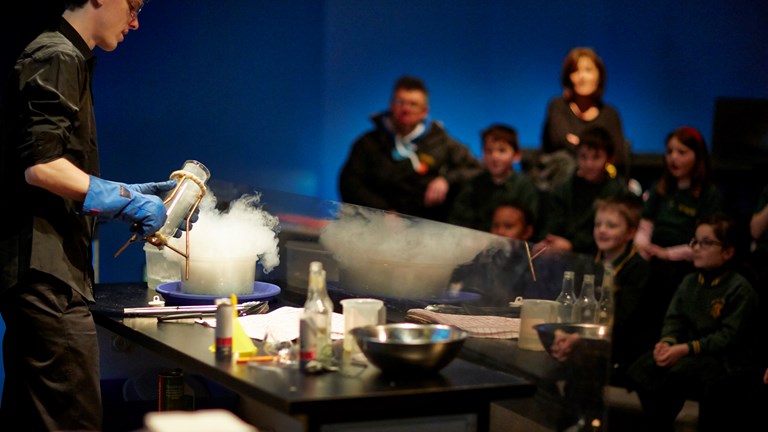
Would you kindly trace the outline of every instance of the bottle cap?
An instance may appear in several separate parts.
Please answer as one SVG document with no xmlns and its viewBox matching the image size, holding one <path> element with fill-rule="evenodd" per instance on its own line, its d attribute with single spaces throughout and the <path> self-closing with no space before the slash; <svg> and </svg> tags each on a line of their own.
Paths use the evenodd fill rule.
<svg viewBox="0 0 768 432">
<path fill-rule="evenodd" d="M 218 306 L 219 305 L 223 304 L 228 305 L 232 305 L 231 298 L 229 297 L 219 297 L 214 300 L 214 304 Z"/>
<path fill-rule="evenodd" d="M 152 300 L 148 302 L 149 305 L 153 307 L 161 307 L 165 305 L 165 301 L 160 298 L 160 296 L 155 295 Z"/>
</svg>

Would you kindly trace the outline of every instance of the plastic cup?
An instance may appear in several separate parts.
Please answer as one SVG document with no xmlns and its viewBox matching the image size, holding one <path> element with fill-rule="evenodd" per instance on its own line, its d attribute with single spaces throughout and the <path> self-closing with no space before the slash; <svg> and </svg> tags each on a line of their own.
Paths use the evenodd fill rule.
<svg viewBox="0 0 768 432">
<path fill-rule="evenodd" d="M 518 347 L 522 349 L 537 351 L 543 351 L 544 349 L 534 325 L 556 322 L 558 318 L 558 309 L 559 303 L 550 300 L 524 299 L 522 302 L 521 313 L 520 330 L 518 342 Z"/>
<path fill-rule="evenodd" d="M 343 344 L 344 350 L 356 353 L 361 351 L 350 331 L 354 328 L 382 324 L 386 323 L 386 310 L 382 300 L 370 298 L 355 298 L 341 300 L 342 310 L 344 318 L 344 339 Z"/>
</svg>

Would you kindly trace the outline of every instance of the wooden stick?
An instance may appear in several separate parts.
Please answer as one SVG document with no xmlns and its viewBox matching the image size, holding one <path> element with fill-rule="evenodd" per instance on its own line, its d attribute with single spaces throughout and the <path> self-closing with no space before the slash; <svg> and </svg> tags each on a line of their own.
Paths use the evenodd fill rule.
<svg viewBox="0 0 768 432">
<path fill-rule="evenodd" d="M 547 246 L 545 246 L 543 247 L 531 257 L 531 260 L 533 260 L 535 259 L 549 247 Z"/>
<path fill-rule="evenodd" d="M 534 268 L 532 263 L 532 259 L 528 242 L 524 242 L 528 258 L 530 269 L 532 274 L 532 278 L 535 283 L 537 281 Z"/>
</svg>

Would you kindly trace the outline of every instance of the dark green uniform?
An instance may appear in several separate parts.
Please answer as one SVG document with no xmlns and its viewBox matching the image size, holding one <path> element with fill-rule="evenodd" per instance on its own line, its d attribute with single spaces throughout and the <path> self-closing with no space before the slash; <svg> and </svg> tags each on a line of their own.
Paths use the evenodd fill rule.
<svg viewBox="0 0 768 432">
<path fill-rule="evenodd" d="M 653 301 L 648 294 L 646 287 L 650 271 L 650 264 L 637 253 L 631 242 L 626 248 L 625 252 L 611 263 L 615 270 L 614 280 L 615 292 L 614 296 L 615 309 L 614 322 L 612 334 L 612 353 L 613 373 L 611 379 L 613 385 L 626 386 L 625 372 L 628 366 L 647 350 L 647 347 L 653 344 L 658 336 L 659 327 L 649 324 L 645 311 Z"/>
<path fill-rule="evenodd" d="M 722 200 L 719 190 L 711 184 L 696 197 L 689 189 L 674 189 L 666 195 L 660 195 L 654 186 L 650 191 L 649 196 L 643 207 L 643 218 L 652 221 L 654 225 L 651 242 L 664 247 L 675 246 L 688 243 L 695 233 L 696 224 L 697 220 L 721 210 Z"/>
<path fill-rule="evenodd" d="M 715 213 L 721 209 L 722 201 L 719 190 L 713 184 L 702 190 L 698 197 L 688 189 L 670 189 L 666 195 L 659 194 L 654 184 L 643 207 L 642 217 L 653 222 L 652 243 L 664 247 L 669 247 L 687 244 L 694 235 L 697 220 Z M 654 258 L 650 259 L 651 267 L 651 274 L 648 288 L 656 301 L 648 310 L 649 322 L 656 322 L 656 329 L 660 327 L 672 297 L 686 275 L 696 270 L 690 261 L 671 261 Z"/>
<path fill-rule="evenodd" d="M 581 177 L 574 175 L 571 180 L 557 187 L 550 195 L 550 203 L 546 217 L 548 225 L 546 232 L 566 238 L 572 243 L 572 252 L 588 254 L 589 258 L 597 254 L 597 247 L 595 243 L 593 234 L 595 213 L 594 205 L 596 200 L 626 194 L 627 190 L 626 183 L 618 178 L 606 178 L 600 183 L 590 183 Z"/>
<path fill-rule="evenodd" d="M 663 325 L 660 341 L 671 344 L 687 343 L 691 353 L 670 367 L 657 366 L 653 358 L 652 349 L 631 365 L 628 374 L 636 387 L 645 411 L 653 427 L 670 428 L 686 399 L 694 398 L 700 401 L 699 425 L 703 427 L 719 426 L 743 419 L 748 415 L 737 410 L 743 409 L 738 398 L 746 394 L 747 380 L 756 381 L 751 374 L 754 370 L 752 360 L 757 301 L 757 294 L 747 279 L 736 273 L 719 269 L 719 273 L 692 273 L 685 277 L 670 303 Z"/>
<path fill-rule="evenodd" d="M 527 222 L 533 226 L 536 219 L 538 208 L 538 192 L 532 181 L 525 174 L 514 172 L 503 184 L 496 184 L 486 169 L 462 187 L 453 205 L 447 222 L 454 224 L 487 232 L 491 229 L 494 210 L 502 202 L 512 201 L 527 209 L 532 219 Z"/>
</svg>

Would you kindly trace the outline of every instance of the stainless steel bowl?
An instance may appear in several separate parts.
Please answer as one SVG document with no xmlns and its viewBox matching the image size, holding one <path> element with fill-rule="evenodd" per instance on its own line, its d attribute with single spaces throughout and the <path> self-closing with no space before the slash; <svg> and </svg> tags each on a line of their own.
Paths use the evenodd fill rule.
<svg viewBox="0 0 768 432">
<path fill-rule="evenodd" d="M 595 324 L 563 323 L 546 323 L 533 326 L 536 330 L 542 344 L 549 354 L 558 360 L 563 361 L 576 354 L 584 354 L 602 357 L 610 353 L 611 330 L 610 326 Z"/>
<path fill-rule="evenodd" d="M 370 362 L 386 373 L 423 372 L 437 372 L 452 361 L 461 349 L 469 333 L 455 326 L 432 324 L 397 323 L 354 328 L 351 332 L 362 352 Z"/>
</svg>

